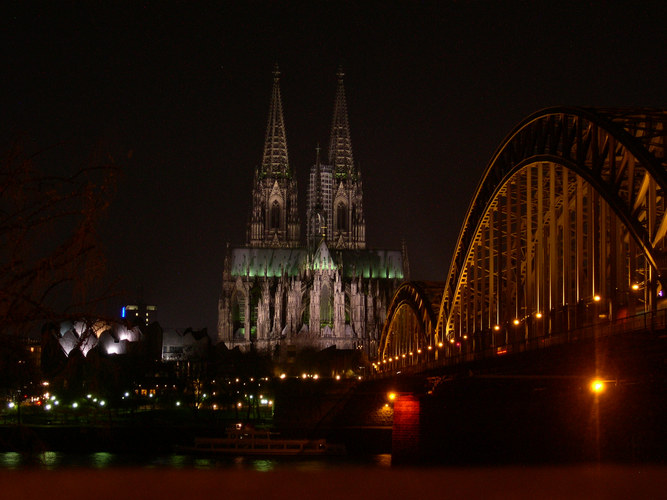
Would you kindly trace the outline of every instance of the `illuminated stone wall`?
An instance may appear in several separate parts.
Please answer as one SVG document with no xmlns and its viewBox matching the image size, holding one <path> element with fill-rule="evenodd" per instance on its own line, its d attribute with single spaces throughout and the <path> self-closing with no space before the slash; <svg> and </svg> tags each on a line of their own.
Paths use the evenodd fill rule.
<svg viewBox="0 0 667 500">
<path fill-rule="evenodd" d="M 387 308 L 394 292 L 403 279 L 402 254 L 398 251 L 360 250 L 329 250 L 324 241 L 314 253 L 304 248 L 287 249 L 229 248 L 225 262 L 222 291 L 219 301 L 218 341 L 223 342 L 230 348 L 239 347 L 243 350 L 255 349 L 273 354 L 278 346 L 323 349 L 334 345 L 340 349 L 363 349 L 374 359 Z"/>
</svg>

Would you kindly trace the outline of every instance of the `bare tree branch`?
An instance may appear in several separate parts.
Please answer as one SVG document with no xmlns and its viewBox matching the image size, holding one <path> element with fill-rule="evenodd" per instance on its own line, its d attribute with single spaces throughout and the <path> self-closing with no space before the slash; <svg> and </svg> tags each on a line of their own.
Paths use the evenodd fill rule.
<svg viewBox="0 0 667 500">
<path fill-rule="evenodd" d="M 57 175 L 41 173 L 35 164 L 39 156 L 26 157 L 18 146 L 3 154 L 0 163 L 0 333 L 14 333 L 28 329 L 36 322 L 45 322 L 70 315 L 84 315 L 102 299 L 90 289 L 100 281 L 107 267 L 98 237 L 98 226 L 110 202 L 119 168 L 112 161 L 102 164 L 93 164 Z"/>
</svg>

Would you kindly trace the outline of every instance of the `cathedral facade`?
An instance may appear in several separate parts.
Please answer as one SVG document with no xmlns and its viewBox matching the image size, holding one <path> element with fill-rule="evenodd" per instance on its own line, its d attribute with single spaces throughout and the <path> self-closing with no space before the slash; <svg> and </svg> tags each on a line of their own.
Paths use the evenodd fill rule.
<svg viewBox="0 0 667 500">
<path fill-rule="evenodd" d="M 310 169 L 306 203 L 306 234 L 302 239 L 297 200 L 297 180 L 289 161 L 279 82 L 279 72 L 275 69 L 262 162 L 254 174 L 252 201 L 245 247 L 228 247 L 224 261 L 222 289 L 218 306 L 218 339 L 230 348 L 238 347 L 245 351 L 253 349 L 279 355 L 307 348 L 322 349 L 334 346 L 340 349 L 363 349 L 371 358 L 375 358 L 382 328 L 393 293 L 406 276 L 408 267 L 406 251 L 393 250 L 371 250 L 366 247 L 366 240 L 361 173 L 354 164 L 342 70 L 339 71 L 327 161 L 322 161 L 318 147 L 316 160 Z"/>
</svg>

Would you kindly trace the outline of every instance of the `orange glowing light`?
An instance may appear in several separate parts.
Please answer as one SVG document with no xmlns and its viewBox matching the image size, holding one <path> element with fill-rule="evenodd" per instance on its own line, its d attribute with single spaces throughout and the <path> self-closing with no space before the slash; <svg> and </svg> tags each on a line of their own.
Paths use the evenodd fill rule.
<svg viewBox="0 0 667 500">
<path fill-rule="evenodd" d="M 592 392 L 596 393 L 597 394 L 602 393 L 605 389 L 605 382 L 599 379 L 594 379 L 591 383 L 590 387 Z"/>
</svg>

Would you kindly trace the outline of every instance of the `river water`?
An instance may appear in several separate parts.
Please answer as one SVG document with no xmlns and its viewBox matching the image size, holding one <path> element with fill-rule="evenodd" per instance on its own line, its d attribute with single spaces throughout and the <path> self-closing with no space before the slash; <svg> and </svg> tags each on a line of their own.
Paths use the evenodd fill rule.
<svg viewBox="0 0 667 500">
<path fill-rule="evenodd" d="M 11 470 L 34 469 L 54 470 L 64 468 L 85 468 L 96 469 L 119 468 L 131 468 L 198 469 L 205 470 L 209 469 L 248 470 L 264 472 L 278 470 L 319 471 L 336 468 L 355 467 L 386 468 L 391 467 L 391 454 L 382 454 L 359 457 L 327 457 L 305 458 L 291 457 L 269 458 L 243 457 L 209 457 L 175 453 L 163 454 L 127 454 L 106 452 L 84 453 L 77 453 L 53 451 L 46 451 L 32 454 L 13 452 L 0 452 L 0 469 Z"/>
<path fill-rule="evenodd" d="M 175 453 L 147 455 L 101 452 L 80 454 L 47 451 L 31 455 L 14 452 L 0 452 L 0 498 L 19 498 L 23 500 L 91 500 L 139 499 L 144 500 L 197 499 L 201 498 L 294 500 L 359 499 L 465 499 L 478 498 L 487 500 L 524 499 L 587 499 L 667 498 L 667 467 L 660 464 L 582 464 L 565 466 L 409 467 L 391 467 L 391 455 L 375 455 L 364 457 L 331 457 L 311 459 L 208 458 Z"/>
</svg>

